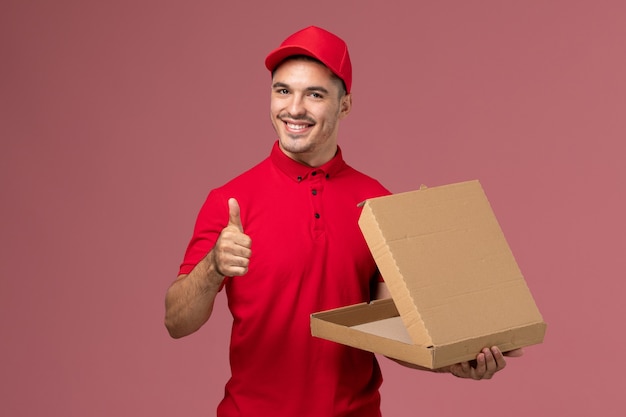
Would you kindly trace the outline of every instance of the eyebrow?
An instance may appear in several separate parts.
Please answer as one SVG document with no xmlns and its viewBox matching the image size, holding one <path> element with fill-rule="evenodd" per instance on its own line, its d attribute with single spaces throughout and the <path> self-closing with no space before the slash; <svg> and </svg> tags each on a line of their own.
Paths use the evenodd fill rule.
<svg viewBox="0 0 626 417">
<path fill-rule="evenodd" d="M 321 86 L 310 86 L 305 89 L 305 91 L 312 92 L 320 92 L 328 95 L 329 91 L 325 88 Z M 283 88 L 290 89 L 290 87 L 287 83 L 277 82 L 272 85 L 273 89 L 278 88 Z"/>
</svg>

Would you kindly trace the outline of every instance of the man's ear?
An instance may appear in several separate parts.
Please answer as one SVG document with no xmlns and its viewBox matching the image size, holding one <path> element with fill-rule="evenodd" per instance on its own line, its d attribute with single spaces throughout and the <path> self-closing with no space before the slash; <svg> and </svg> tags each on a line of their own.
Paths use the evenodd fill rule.
<svg viewBox="0 0 626 417">
<path fill-rule="evenodd" d="M 340 118 L 344 118 L 345 117 L 350 113 L 352 106 L 352 94 L 350 93 L 345 95 L 341 98 L 340 109 Z"/>
</svg>

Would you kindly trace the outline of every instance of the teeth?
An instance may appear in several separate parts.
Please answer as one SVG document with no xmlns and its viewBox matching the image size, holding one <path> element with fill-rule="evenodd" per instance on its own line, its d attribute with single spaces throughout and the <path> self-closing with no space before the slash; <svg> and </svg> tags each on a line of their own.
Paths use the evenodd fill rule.
<svg viewBox="0 0 626 417">
<path fill-rule="evenodd" d="M 307 126 L 308 125 L 304 125 L 296 124 L 286 123 L 287 127 L 293 130 L 301 130 L 306 128 Z"/>
</svg>

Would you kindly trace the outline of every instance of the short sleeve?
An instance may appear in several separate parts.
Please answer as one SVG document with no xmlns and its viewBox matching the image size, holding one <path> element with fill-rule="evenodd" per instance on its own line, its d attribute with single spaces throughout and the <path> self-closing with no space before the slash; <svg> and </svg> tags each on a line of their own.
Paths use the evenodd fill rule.
<svg viewBox="0 0 626 417">
<path fill-rule="evenodd" d="M 228 203 L 226 198 L 217 190 L 212 190 L 207 197 L 198 214 L 195 224 L 192 236 L 185 253 L 182 264 L 180 265 L 179 274 L 188 274 L 209 252 L 214 246 L 221 231 L 228 224 Z"/>
</svg>

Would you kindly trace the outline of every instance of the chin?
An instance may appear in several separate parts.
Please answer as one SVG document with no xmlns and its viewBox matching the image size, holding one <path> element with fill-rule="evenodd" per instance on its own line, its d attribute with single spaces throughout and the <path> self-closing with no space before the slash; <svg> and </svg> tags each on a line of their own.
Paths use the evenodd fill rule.
<svg viewBox="0 0 626 417">
<path fill-rule="evenodd" d="M 310 145 L 305 138 L 300 138 L 285 137 L 278 139 L 283 149 L 292 152 L 297 153 L 304 152 L 310 149 Z"/>
</svg>

